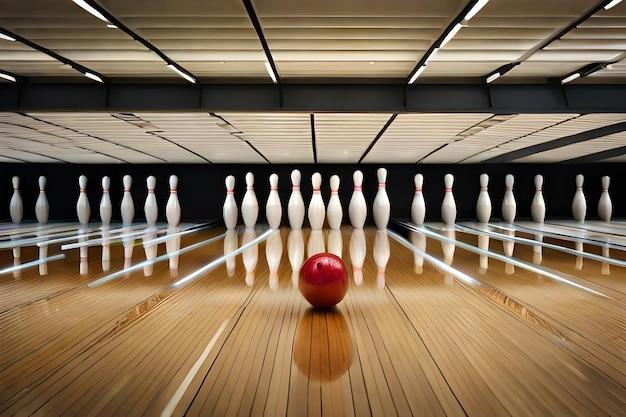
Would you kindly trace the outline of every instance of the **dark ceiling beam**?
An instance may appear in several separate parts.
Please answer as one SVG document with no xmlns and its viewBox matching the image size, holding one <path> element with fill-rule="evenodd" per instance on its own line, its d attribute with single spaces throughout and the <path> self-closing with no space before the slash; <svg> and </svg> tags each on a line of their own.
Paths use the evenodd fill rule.
<svg viewBox="0 0 626 417">
<path fill-rule="evenodd" d="M 408 112 L 479 112 L 499 114 L 532 113 L 571 113 L 626 112 L 626 84 L 601 85 L 597 84 L 558 85 L 554 84 L 533 84 L 521 85 L 499 84 L 494 85 L 474 84 L 417 84 L 408 89 L 396 84 L 317 84 L 313 85 L 283 84 L 280 88 L 272 84 L 247 84 L 243 85 L 221 84 L 203 85 L 177 84 L 43 84 L 31 82 L 19 86 L 13 83 L 0 83 L 0 111 L 106 111 L 111 113 L 156 110 L 179 111 L 297 111 L 309 113 L 326 111 L 377 112 L 399 113 Z"/>
<path fill-rule="evenodd" d="M 255 11 L 253 6 L 250 0 L 242 0 L 248 14 L 250 20 L 254 27 L 265 54 L 267 61 L 273 72 L 276 79 L 276 84 L 281 84 L 280 76 L 272 56 L 271 51 L 264 35 L 262 28 Z"/>
<path fill-rule="evenodd" d="M 507 163 L 519 159 L 543 152 L 598 138 L 609 135 L 626 131 L 626 121 L 586 131 L 576 134 L 541 143 L 521 149 L 516 150 L 482 161 L 484 163 Z"/>
<path fill-rule="evenodd" d="M 0 32 L 13 38 L 23 44 L 33 49 L 37 50 L 70 67 L 79 72 L 87 77 L 88 73 L 98 77 L 103 82 L 107 82 L 108 80 L 105 76 L 72 60 L 61 55 L 43 46 L 29 40 L 4 28 L 0 28 Z M 25 77 L 21 77 L 19 81 L 23 81 Z"/>
<path fill-rule="evenodd" d="M 568 163 L 594 163 L 603 161 L 607 159 L 616 157 L 626 155 L 626 146 L 619 147 L 610 149 L 571 159 L 563 161 L 561 162 Z"/>
</svg>

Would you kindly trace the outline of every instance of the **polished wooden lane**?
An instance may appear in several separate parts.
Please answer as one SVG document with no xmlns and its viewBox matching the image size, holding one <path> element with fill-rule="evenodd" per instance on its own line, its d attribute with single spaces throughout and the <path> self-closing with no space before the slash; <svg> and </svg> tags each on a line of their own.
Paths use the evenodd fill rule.
<svg viewBox="0 0 626 417">
<path fill-rule="evenodd" d="M 98 247 L 89 250 L 89 275 L 79 276 L 75 251 L 64 261 L 50 264 L 48 276 L 39 277 L 34 271 L 24 271 L 20 277 L 0 276 L 0 302 L 7 307 L 0 316 L 0 415 L 94 416 L 185 415 L 355 416 L 370 415 L 520 415 L 622 415 L 626 398 L 624 352 L 624 271 L 612 265 L 608 276 L 598 262 L 585 260 L 583 269 L 577 269 L 575 256 L 546 250 L 541 264 L 610 297 L 604 297 L 530 273 L 491 259 L 487 271 L 479 271 L 478 255 L 456 248 L 451 265 L 477 279 L 481 285 L 463 284 L 427 263 L 419 274 L 414 271 L 414 254 L 384 233 L 365 230 L 366 255 L 361 286 L 353 282 L 344 301 L 334 310 L 323 312 L 312 310 L 294 287 L 289 259 L 288 230 L 283 228 L 281 253 L 265 242 L 237 256 L 236 269 L 230 277 L 223 264 L 181 288 L 169 286 L 225 252 L 223 240 L 180 256 L 179 271 L 171 272 L 165 261 L 156 265 L 150 277 L 139 271 L 91 289 L 82 285 L 106 275 L 101 271 Z M 343 258 L 349 270 L 356 246 L 351 244 L 351 227 L 342 229 Z M 182 247 L 222 233 L 221 229 L 182 237 Z M 266 258 L 280 256 L 277 284 L 267 282 L 270 272 Z M 111 272 L 121 269 L 123 261 L 122 246 L 112 247 Z M 445 258 L 440 242 L 427 238 L 427 252 L 441 259 Z M 532 262 L 532 250 L 516 243 L 514 256 Z M 135 248 L 133 263 L 146 259 L 141 245 Z M 476 237 L 457 232 L 456 239 L 475 244 Z M 3 265 L 13 264 L 8 251 L 0 253 Z M 491 238 L 491 249 L 502 253 L 502 243 Z M 246 273 L 245 266 L 254 266 L 254 276 Z M 306 248 L 309 232 L 304 232 L 302 246 Z"/>
</svg>

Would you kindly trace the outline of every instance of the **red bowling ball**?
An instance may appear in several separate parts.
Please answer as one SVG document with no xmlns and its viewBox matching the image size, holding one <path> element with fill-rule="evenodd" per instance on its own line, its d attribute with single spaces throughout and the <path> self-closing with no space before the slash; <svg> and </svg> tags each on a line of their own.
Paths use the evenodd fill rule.
<svg viewBox="0 0 626 417">
<path fill-rule="evenodd" d="M 348 275 L 347 270 L 341 258 L 331 253 L 320 253 L 312 256 L 305 261 L 301 268 L 299 275 L 299 290 L 306 300 L 315 308 L 326 309 L 331 308 L 343 300 L 348 288 Z"/>
</svg>

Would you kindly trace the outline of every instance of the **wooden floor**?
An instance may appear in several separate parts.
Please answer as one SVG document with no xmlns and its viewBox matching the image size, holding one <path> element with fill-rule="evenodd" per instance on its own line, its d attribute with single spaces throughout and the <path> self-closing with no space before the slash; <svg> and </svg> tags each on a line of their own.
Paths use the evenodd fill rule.
<svg viewBox="0 0 626 417">
<path fill-rule="evenodd" d="M 384 232 L 366 229 L 364 236 L 345 226 L 340 235 L 333 234 L 331 243 L 343 248 L 342 256 L 350 272 L 351 285 L 344 301 L 331 311 L 313 311 L 294 286 L 291 263 L 320 241 L 307 229 L 301 235 L 284 229 L 236 257 L 234 272 L 222 263 L 185 285 L 171 285 L 234 248 L 223 239 L 180 256 L 178 270 L 170 270 L 167 260 L 156 264 L 150 277 L 141 269 L 95 287 L 84 285 L 103 277 L 99 246 L 89 248 L 88 273 L 80 275 L 78 249 L 66 251 L 66 259 L 48 264 L 49 275 L 40 276 L 36 267 L 0 276 L 0 416 L 228 416 L 232 415 L 301 416 L 626 416 L 626 275 L 624 268 L 545 249 L 541 266 L 585 288 L 575 287 L 491 258 L 487 270 L 479 269 L 479 256 L 457 247 L 450 266 L 474 278 L 478 283 L 463 283 L 425 261 L 422 269 L 415 266 L 416 255 Z M 181 248 L 222 234 L 224 230 L 214 229 L 183 236 Z M 438 240 L 426 238 L 427 253 L 441 260 L 451 253 Z M 122 244 L 111 246 L 111 273 L 124 268 Z M 513 257 L 533 264 L 533 248 L 517 243 Z M 363 240 L 365 244 L 362 284 L 355 284 L 352 269 L 360 263 Z M 0 251 L 0 269 L 14 265 L 11 250 Z M 22 263 L 38 258 L 37 248 L 22 248 Z M 456 231 L 456 239 L 477 246 L 477 237 Z M 133 265 L 146 259 L 142 245 L 134 248 Z M 491 238 L 490 249 L 503 254 L 503 242 Z M 257 236 L 248 234 L 237 237 L 240 244 Z M 49 255 L 60 253 L 59 245 L 50 246 Z M 569 242 L 545 241 L 573 248 Z M 158 255 L 165 253 L 165 244 L 160 244 Z M 323 231 L 322 242 L 332 234 Z M 624 253 L 610 252 L 623 260 Z"/>
</svg>

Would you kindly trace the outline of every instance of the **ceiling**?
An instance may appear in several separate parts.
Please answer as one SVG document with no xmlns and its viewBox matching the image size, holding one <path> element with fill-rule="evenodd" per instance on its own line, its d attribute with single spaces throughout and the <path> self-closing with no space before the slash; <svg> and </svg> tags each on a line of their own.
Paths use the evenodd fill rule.
<svg viewBox="0 0 626 417">
<path fill-rule="evenodd" d="M 195 79 L 198 84 L 273 84 L 266 65 L 275 67 L 278 85 L 374 83 L 404 86 L 422 63 L 427 63 L 414 84 L 476 85 L 556 85 L 560 89 L 562 79 L 580 70 L 583 74 L 566 86 L 626 85 L 626 1 L 604 11 L 605 0 L 491 0 L 442 47 L 432 53 L 475 0 L 319 0 L 311 2 L 283 0 L 156 0 L 149 2 L 118 0 L 87 0 L 120 27 L 110 28 L 70 0 L 26 0 L 4 2 L 0 15 L 0 33 L 16 35 L 18 41 L 0 40 L 0 72 L 14 75 L 22 85 L 59 84 L 100 84 L 83 76 L 85 70 L 102 77 L 105 86 L 148 83 L 188 85 L 186 81 L 165 65 L 172 64 Z M 155 110 L 70 106 L 49 111 L 33 108 L 0 107 L 0 162 L 137 163 L 457 163 L 505 162 L 542 163 L 571 161 L 598 162 L 626 162 L 626 112 L 588 112 L 563 107 L 539 114 L 526 108 L 511 108 L 504 112 L 486 107 L 476 111 L 368 111 L 271 111 L 250 107 L 246 112 L 221 109 L 219 103 L 204 111 L 176 108 Z M 485 80 L 498 70 L 503 75 L 489 84 Z M 14 84 L 0 77 L 0 87 Z"/>
</svg>

